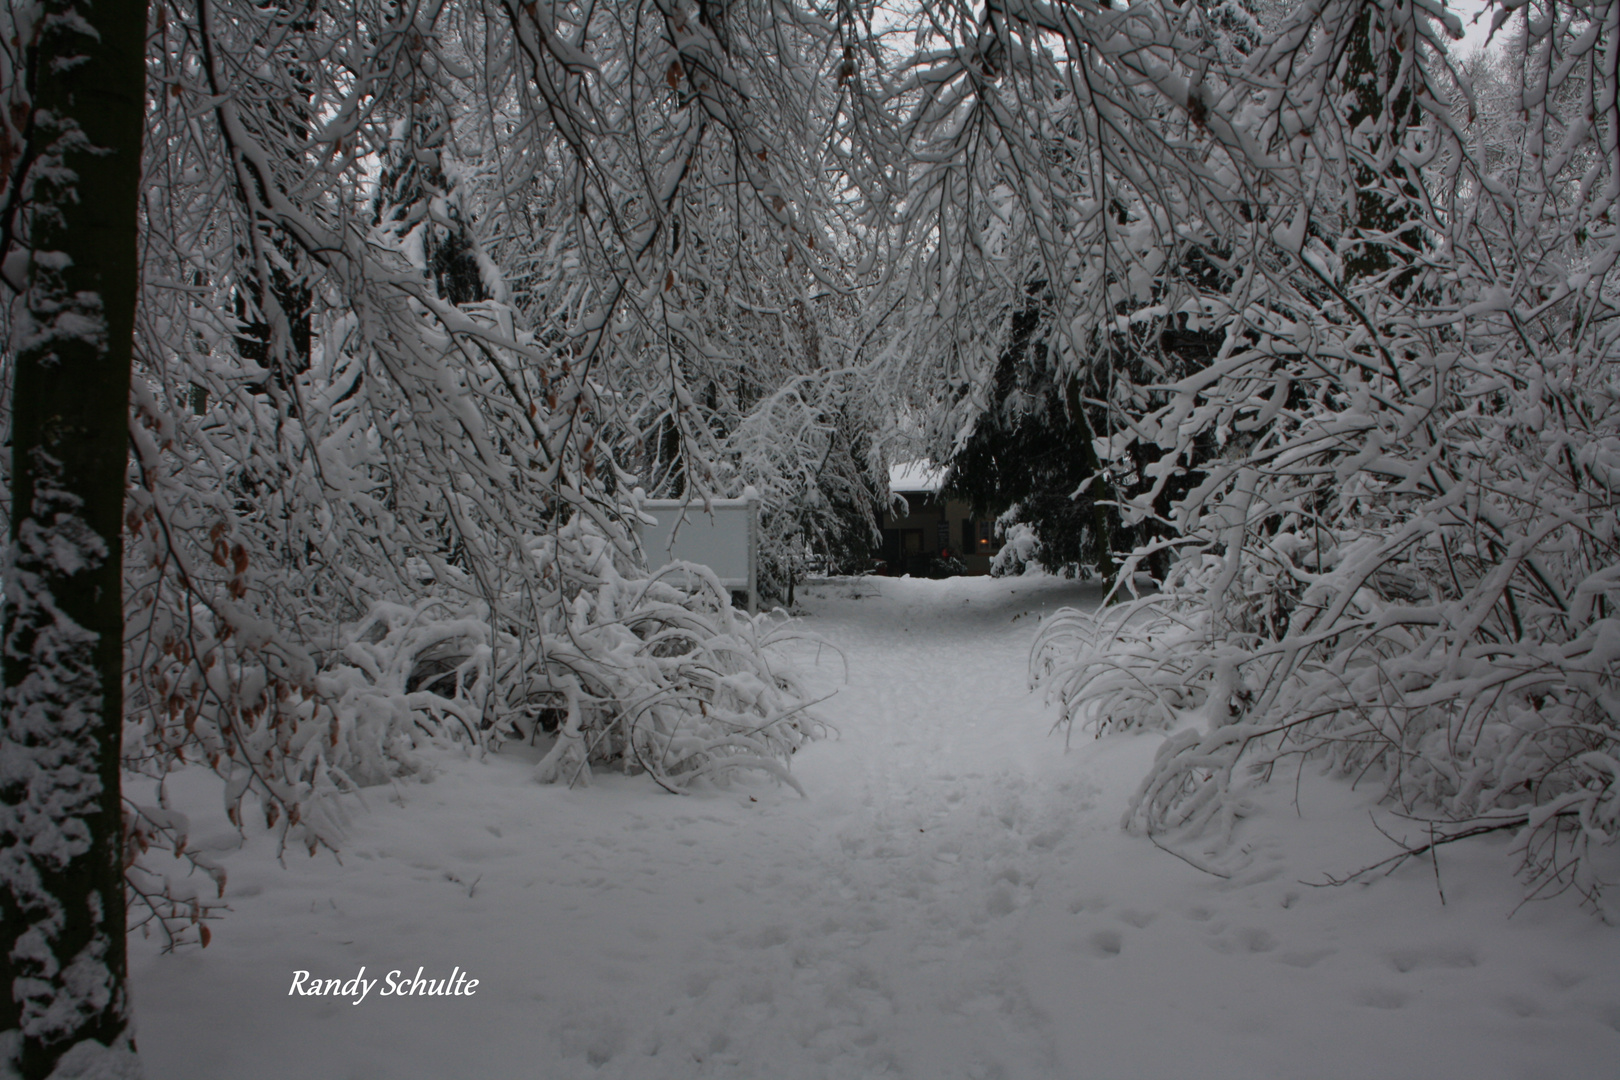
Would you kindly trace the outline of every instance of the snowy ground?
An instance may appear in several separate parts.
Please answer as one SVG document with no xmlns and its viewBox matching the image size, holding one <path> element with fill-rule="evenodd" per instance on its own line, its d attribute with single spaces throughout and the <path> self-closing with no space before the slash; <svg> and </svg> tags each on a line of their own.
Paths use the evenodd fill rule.
<svg viewBox="0 0 1620 1080">
<path fill-rule="evenodd" d="M 1280 783 L 1240 837 L 1248 866 L 1229 882 L 1206 875 L 1118 830 L 1119 814 L 1158 742 L 1152 735 L 1062 744 L 1040 699 L 1026 690 L 1026 655 L 1040 618 L 1060 605 L 1094 603 L 1097 593 L 1075 583 L 1028 578 L 835 582 L 802 591 L 806 626 L 845 652 L 823 651 L 814 676 L 839 693 L 820 709 L 840 733 L 799 753 L 794 767 L 810 798 L 763 782 L 713 795 L 670 797 L 645 780 L 606 775 L 587 791 L 531 783 L 532 750 L 479 761 L 444 757 L 433 782 L 370 792 L 354 810 L 341 861 L 290 853 L 284 870 L 263 836 L 196 826 L 196 841 L 224 852 L 232 909 L 206 949 L 161 956 L 154 940 L 131 948 L 139 1040 L 149 1077 L 174 1080 L 490 1078 L 959 1078 L 1425 1080 L 1620 1076 L 1620 935 L 1565 898 L 1519 909 L 1505 842 L 1448 847 L 1434 866 L 1413 864 L 1367 887 L 1315 888 L 1301 883 L 1382 858 L 1389 846 L 1368 826 L 1366 797 L 1310 775 Z M 467 973 L 480 981 L 472 997 L 338 999 L 287 995 L 295 970 L 349 980 L 364 964 L 366 976 Z M 200 775 L 178 785 L 181 799 L 219 806 Z"/>
</svg>

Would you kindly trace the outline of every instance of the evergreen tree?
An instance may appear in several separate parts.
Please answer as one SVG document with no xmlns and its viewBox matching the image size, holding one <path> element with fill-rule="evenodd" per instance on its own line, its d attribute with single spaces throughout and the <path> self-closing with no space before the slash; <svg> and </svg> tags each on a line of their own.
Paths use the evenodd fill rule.
<svg viewBox="0 0 1620 1080">
<path fill-rule="evenodd" d="M 969 439 L 951 460 L 946 491 L 969 500 L 977 519 L 1003 515 L 1006 525 L 1015 521 L 1033 528 L 1037 540 L 1032 559 L 1050 571 L 1060 572 L 1087 565 L 1106 577 L 1112 574 L 1112 553 L 1119 517 L 1097 502 L 1097 493 L 1077 494 L 1100 470 L 1093 444 L 1093 416 L 1083 403 L 1080 378 L 1055 368 L 1041 335 L 1040 308 L 1033 304 L 1012 316 L 1006 347 L 997 368 L 990 406 L 980 415 Z"/>
<path fill-rule="evenodd" d="M 1067 62 L 1013 41 L 1044 16 L 1019 4 L 997 12 L 973 54 L 1022 59 L 975 88 L 992 116 L 999 96 L 1041 102 L 1035 123 L 1011 131 L 1000 121 L 985 126 L 1008 148 L 971 155 L 995 164 L 982 179 L 980 236 L 966 220 L 959 226 L 993 269 L 981 271 L 969 260 L 951 266 L 956 284 L 980 310 L 995 303 L 1001 325 L 988 338 L 995 350 L 993 365 L 946 380 L 956 391 L 935 407 L 934 452 L 950 462 L 949 485 L 983 516 L 1001 515 L 1035 533 L 1034 558 L 1051 571 L 1088 567 L 1112 581 L 1118 555 L 1171 536 L 1170 507 L 1200 480 L 1199 461 L 1217 448 L 1207 437 L 1187 452 L 1122 435 L 1122 415 L 1157 399 L 1156 388 L 1203 368 L 1221 347 L 1228 325 L 1203 316 L 1234 286 L 1236 245 L 1212 231 L 1215 216 L 1255 216 L 1233 202 L 1201 210 L 1196 228 L 1166 230 L 1166 220 L 1204 196 L 1160 187 L 1149 177 L 1179 172 L 1178 150 L 1146 167 L 1130 155 L 1161 152 L 1164 131 L 1182 125 L 1179 138 L 1208 140 L 1207 109 L 1198 87 L 1225 83 L 1262 41 L 1261 23 L 1247 3 L 1223 0 L 1189 10 L 1180 60 L 1197 75 L 1181 121 L 1152 95 L 1121 88 L 1102 100 L 1143 129 L 1130 138 L 1097 126 L 1097 116 L 1080 103 L 1098 93 L 1075 74 L 1091 64 L 1104 83 L 1131 74 L 1130 65 L 1096 49 L 1074 47 Z M 1145 559 L 1145 568 L 1162 577 L 1169 567 L 1171 550 L 1161 546 Z M 1023 297 L 1009 298 L 1007 283 L 1022 262 Z M 952 301 L 960 320 L 971 304 L 960 296 Z M 972 203 L 954 192 L 946 206 Z M 988 351 L 962 346 L 956 356 Z"/>
</svg>

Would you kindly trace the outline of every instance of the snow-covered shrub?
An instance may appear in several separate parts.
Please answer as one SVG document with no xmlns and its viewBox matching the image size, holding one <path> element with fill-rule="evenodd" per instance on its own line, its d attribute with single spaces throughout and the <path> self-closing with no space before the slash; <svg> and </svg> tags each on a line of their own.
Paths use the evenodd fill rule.
<svg viewBox="0 0 1620 1080">
<path fill-rule="evenodd" d="M 346 783 L 360 786 L 375 784 L 414 770 L 416 740 L 434 737 L 457 739 L 477 745 L 484 741 L 482 733 L 502 711 L 491 706 L 493 646 L 489 616 L 481 604 L 460 612 L 435 599 L 408 606 L 379 600 L 357 624 L 342 627 L 342 646 L 315 679 L 319 696 L 329 706 L 333 719 L 326 748 L 316 741 L 310 751 Z"/>
<path fill-rule="evenodd" d="M 1003 542 L 992 561 L 990 574 L 997 577 L 1021 575 L 1030 569 L 1041 566 L 1041 543 L 1032 525 L 1014 520 L 1009 522 L 1004 519 L 997 522 L 997 528 Z"/>
<path fill-rule="evenodd" d="M 1202 534 L 1227 538 L 1227 553 L 1180 561 L 1159 593 L 1087 615 L 1068 612 L 1051 621 L 1037 645 L 1036 672 L 1063 704 L 1063 721 L 1104 729 L 1146 722 L 1178 728 L 1163 745 L 1126 818 L 1134 828 L 1196 834 L 1212 823 L 1228 832 L 1247 808 L 1243 790 L 1286 756 L 1309 754 L 1348 777 L 1375 778 L 1391 801 L 1462 836 L 1484 827 L 1521 828 L 1525 871 L 1535 888 L 1571 884 L 1594 896 L 1600 884 L 1587 859 L 1592 844 L 1609 844 L 1620 824 L 1616 763 L 1620 734 L 1614 710 L 1620 626 L 1614 614 L 1620 554 L 1614 547 L 1615 504 L 1596 478 L 1620 466 L 1620 399 L 1608 376 L 1568 359 L 1551 399 L 1583 418 L 1580 431 L 1547 429 L 1545 365 L 1527 364 L 1501 410 L 1452 416 L 1448 456 L 1456 472 L 1440 473 L 1432 453 L 1415 452 L 1417 477 L 1449 479 L 1444 489 L 1401 488 L 1397 453 L 1383 458 L 1387 481 L 1358 485 L 1354 509 L 1328 505 L 1320 538 L 1256 498 L 1232 525 L 1251 534 L 1241 540 L 1228 528 Z M 1237 491 L 1253 481 L 1231 477 Z"/>
<path fill-rule="evenodd" d="M 573 598 L 557 613 L 567 619 L 552 633 L 540 668 L 531 676 L 531 691 L 561 696 L 567 712 L 556 747 L 539 768 L 543 778 L 573 782 L 589 779 L 589 765 L 611 765 L 632 773 L 647 773 L 665 788 L 682 788 L 700 780 L 721 779 L 738 769 L 759 768 L 797 787 L 786 766 L 791 755 L 821 727 L 806 711 L 809 699 L 791 669 L 774 661 L 773 647 L 796 635 L 765 616 L 750 616 L 733 608 L 728 590 L 704 567 L 676 562 L 653 576 L 628 570 L 614 556 L 611 543 L 582 518 L 546 540 L 540 558 L 558 550 L 557 561 L 587 569 L 572 581 Z"/>
<path fill-rule="evenodd" d="M 1076 725 L 1097 735 L 1131 729 L 1168 729 L 1181 723 L 1187 714 L 1222 696 L 1215 662 L 1198 651 L 1177 648 L 1174 639 L 1178 629 L 1172 620 L 1154 618 L 1156 596 L 1137 604 L 1107 607 L 1094 614 L 1062 608 L 1043 625 L 1031 658 L 1031 682 L 1044 685 L 1049 700 L 1056 698 L 1061 704 L 1060 724 L 1068 734 Z"/>
<path fill-rule="evenodd" d="M 1230 279 L 1206 279 L 1189 311 L 1225 332 L 1221 348 L 1199 369 L 1140 383 L 1116 377 L 1109 402 L 1120 424 L 1110 437 L 1137 449 L 1154 489 L 1127 502 L 1126 514 L 1166 517 L 1179 555 L 1158 591 L 1088 617 L 1072 613 L 1053 620 L 1035 647 L 1034 671 L 1062 704 L 1063 724 L 1172 728 L 1126 816 L 1132 828 L 1190 838 L 1216 826 L 1226 835 L 1250 807 L 1245 790 L 1297 754 L 1380 788 L 1393 805 L 1433 826 L 1437 841 L 1513 830 L 1532 895 L 1571 886 L 1598 903 L 1604 881 L 1594 852 L 1620 835 L 1620 546 L 1620 391 L 1616 321 L 1615 134 L 1593 120 L 1588 102 L 1614 100 L 1614 3 L 1535 8 L 1500 80 L 1507 109 L 1481 115 L 1438 41 L 1439 21 L 1403 4 L 1351 3 L 1299 8 L 1269 40 L 1199 88 L 1194 118 L 1232 178 L 1266 202 L 1231 221 L 1188 215 L 1170 199 L 1145 207 L 1143 216 L 1200 241 Z M 1167 510 L 1154 499 L 1176 477 L 1188 488 Z M 1121 570 L 1121 590 L 1150 555 L 1142 549 Z M 1169 286 L 1143 288 L 1160 312 Z"/>
<path fill-rule="evenodd" d="M 649 576 L 631 532 L 640 449 L 668 432 L 679 446 L 687 492 L 702 498 L 736 479 L 700 399 L 731 392 L 768 341 L 748 311 L 806 291 L 800 271 L 837 266 L 809 192 L 825 181 L 815 140 L 798 137 L 825 100 L 800 92 L 824 57 L 776 34 L 775 10 L 742 9 L 721 28 L 658 10 L 587 12 L 564 52 L 552 9 L 482 3 L 385 11 L 337 3 L 318 22 L 287 24 L 278 9 L 228 2 L 165 5 L 151 34 L 142 268 L 126 525 L 127 768 L 155 777 L 195 760 L 219 771 L 233 821 L 256 803 L 284 844 L 334 844 L 326 794 L 411 774 L 426 742 L 484 748 L 561 711 L 583 764 L 641 770 L 674 789 L 753 767 L 784 777 L 793 750 L 817 728 L 800 688 L 771 653 L 775 624 L 746 617 L 702 574 Z M 131 850 L 185 847 L 183 823 L 163 813 L 130 812 Z M 606 123 L 584 104 L 634 112 L 646 125 Z M 179 910 L 141 894 L 161 919 Z"/>
</svg>

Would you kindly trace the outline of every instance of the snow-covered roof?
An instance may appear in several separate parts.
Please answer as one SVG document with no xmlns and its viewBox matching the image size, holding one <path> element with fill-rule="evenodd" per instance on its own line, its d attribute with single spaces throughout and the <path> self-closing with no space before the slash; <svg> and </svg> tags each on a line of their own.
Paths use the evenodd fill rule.
<svg viewBox="0 0 1620 1080">
<path fill-rule="evenodd" d="M 934 465 L 929 459 L 920 459 L 915 461 L 897 464 L 890 467 L 889 488 L 891 493 L 920 492 L 938 493 L 942 486 L 946 469 Z"/>
</svg>

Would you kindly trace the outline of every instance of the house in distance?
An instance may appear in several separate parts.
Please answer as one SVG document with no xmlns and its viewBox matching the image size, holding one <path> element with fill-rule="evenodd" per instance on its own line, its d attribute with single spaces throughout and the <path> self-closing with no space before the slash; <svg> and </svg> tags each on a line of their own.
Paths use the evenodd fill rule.
<svg viewBox="0 0 1620 1080">
<path fill-rule="evenodd" d="M 941 577 L 963 574 L 986 575 L 997 549 L 991 521 L 974 519 L 969 502 L 946 497 L 942 489 L 946 470 L 925 459 L 896 465 L 890 468 L 889 491 L 892 501 L 881 514 L 883 571 L 890 576 Z M 904 499 L 904 507 L 894 505 L 893 495 Z"/>
</svg>

